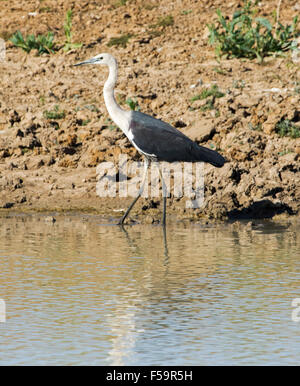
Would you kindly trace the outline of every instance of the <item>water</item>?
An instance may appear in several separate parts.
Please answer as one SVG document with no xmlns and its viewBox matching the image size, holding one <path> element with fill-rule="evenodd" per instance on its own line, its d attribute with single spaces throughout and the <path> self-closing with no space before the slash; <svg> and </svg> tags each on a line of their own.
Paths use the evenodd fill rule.
<svg viewBox="0 0 300 386">
<path fill-rule="evenodd" d="M 160 226 L 132 226 L 123 231 L 118 227 L 107 224 L 97 217 L 79 216 L 59 216 L 54 224 L 41 215 L 0 218 L 0 297 L 6 302 L 6 323 L 0 323 L 0 365 L 220 365 L 242 364 L 253 365 L 300 365 L 300 323 L 292 320 L 292 299 L 300 297 L 300 280 L 299 227 L 288 227 L 265 223 L 253 228 L 243 226 L 237 227 L 227 225 L 213 226 L 174 224 L 167 228 L 166 242 Z"/>
</svg>

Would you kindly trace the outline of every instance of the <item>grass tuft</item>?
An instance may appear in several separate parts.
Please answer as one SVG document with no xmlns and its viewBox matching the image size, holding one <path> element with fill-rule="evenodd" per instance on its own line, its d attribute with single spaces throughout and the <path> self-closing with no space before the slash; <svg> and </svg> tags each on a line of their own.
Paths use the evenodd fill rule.
<svg viewBox="0 0 300 386">
<path fill-rule="evenodd" d="M 287 119 L 283 120 L 282 120 L 276 124 L 275 128 L 275 132 L 281 137 L 299 138 L 300 136 L 300 129 L 289 120 Z"/>
<path fill-rule="evenodd" d="M 208 98 L 208 97 L 219 98 L 223 97 L 225 94 L 219 90 L 218 86 L 214 84 L 215 85 L 212 85 L 210 89 L 205 89 L 199 94 L 198 94 L 191 98 L 191 102 L 193 102 L 197 100 L 202 100 Z"/>
<path fill-rule="evenodd" d="M 128 43 L 130 38 L 134 36 L 133 35 L 129 33 L 127 34 L 125 34 L 118 37 L 111 38 L 107 44 L 108 47 L 116 46 L 120 46 L 124 48 L 127 46 L 127 42 Z"/>
<path fill-rule="evenodd" d="M 162 17 L 158 19 L 158 21 L 156 25 L 159 27 L 165 27 L 172 26 L 174 23 L 174 19 L 172 15 L 167 15 L 166 17 Z"/>
<path fill-rule="evenodd" d="M 44 117 L 47 119 L 61 119 L 65 117 L 65 111 L 60 111 L 59 106 L 57 105 L 55 105 L 53 110 L 47 111 L 49 110 L 45 110 L 43 113 Z"/>
<path fill-rule="evenodd" d="M 68 10 L 66 14 L 66 17 L 64 25 L 64 31 L 66 40 L 65 41 L 63 49 L 66 52 L 70 51 L 72 49 L 80 48 L 82 47 L 82 43 L 72 43 L 72 10 Z"/>
<path fill-rule="evenodd" d="M 140 111 L 140 107 L 138 102 L 135 98 L 134 101 L 132 98 L 128 98 L 125 102 L 130 108 L 131 110 L 136 111 Z"/>
<path fill-rule="evenodd" d="M 151 28 L 163 27 L 164 28 L 170 26 L 174 24 L 174 19 L 172 15 L 168 15 L 164 17 L 160 17 L 157 22 L 157 23 L 154 24 L 149 26 Z"/>
</svg>

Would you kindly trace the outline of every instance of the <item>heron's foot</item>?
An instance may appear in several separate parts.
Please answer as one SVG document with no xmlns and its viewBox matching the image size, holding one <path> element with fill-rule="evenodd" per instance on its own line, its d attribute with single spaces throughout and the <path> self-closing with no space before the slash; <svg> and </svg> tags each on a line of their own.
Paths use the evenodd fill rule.
<svg viewBox="0 0 300 386">
<path fill-rule="evenodd" d="M 117 225 L 122 226 L 126 226 L 135 225 L 139 223 L 138 221 L 134 220 L 133 219 L 129 217 L 125 217 L 124 219 L 124 217 L 120 219 L 117 223 Z M 125 223 L 126 218 L 127 220 Z"/>
<path fill-rule="evenodd" d="M 125 218 L 122 217 L 117 223 L 117 225 L 123 226 L 124 224 Z"/>
</svg>

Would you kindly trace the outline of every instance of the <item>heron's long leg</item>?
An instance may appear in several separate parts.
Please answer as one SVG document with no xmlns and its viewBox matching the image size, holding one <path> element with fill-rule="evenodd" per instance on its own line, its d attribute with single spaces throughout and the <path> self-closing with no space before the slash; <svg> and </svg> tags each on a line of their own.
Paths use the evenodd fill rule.
<svg viewBox="0 0 300 386">
<path fill-rule="evenodd" d="M 144 171 L 140 188 L 137 196 L 133 201 L 122 218 L 120 220 L 118 223 L 118 225 L 122 225 L 129 214 L 131 210 L 135 204 L 142 194 L 143 192 L 147 174 L 148 169 L 149 165 L 149 161 L 148 158 L 145 158 L 144 165 Z"/>
<path fill-rule="evenodd" d="M 166 187 L 161 170 L 159 167 L 159 172 L 162 183 L 163 201 L 163 210 L 162 221 L 162 225 L 165 226 L 166 224 L 166 209 L 167 195 L 167 191 Z"/>
</svg>

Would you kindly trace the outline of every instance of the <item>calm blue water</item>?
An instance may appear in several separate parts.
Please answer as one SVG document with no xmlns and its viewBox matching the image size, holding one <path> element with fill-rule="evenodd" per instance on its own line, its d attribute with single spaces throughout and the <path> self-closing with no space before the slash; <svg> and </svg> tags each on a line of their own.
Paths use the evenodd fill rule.
<svg viewBox="0 0 300 386">
<path fill-rule="evenodd" d="M 0 365 L 234 365 L 298 365 L 300 361 L 300 322 L 291 321 L 292 299 L 300 297 L 300 261 L 299 226 L 283 226 L 267 223 L 253 227 L 225 225 L 211 226 L 173 224 L 167 228 L 166 241 L 160 226 L 131 226 L 122 231 L 119 227 L 106 224 L 98 217 L 78 216 L 58 216 L 54 224 L 45 220 L 45 215 L 1 218 L 0 231 L 0 298 L 6 302 L 6 323 L 0 323 Z"/>
</svg>

